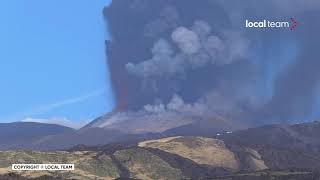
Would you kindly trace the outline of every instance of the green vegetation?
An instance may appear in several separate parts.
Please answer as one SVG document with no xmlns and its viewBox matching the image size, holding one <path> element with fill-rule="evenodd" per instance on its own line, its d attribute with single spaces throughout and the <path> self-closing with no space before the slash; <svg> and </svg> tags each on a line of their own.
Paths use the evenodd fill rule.
<svg viewBox="0 0 320 180">
<path fill-rule="evenodd" d="M 191 160 L 199 164 L 210 165 L 216 167 L 223 167 L 236 170 L 238 169 L 238 162 L 236 159 L 235 154 L 228 149 L 223 142 L 223 141 L 210 138 L 198 137 L 173 137 L 157 140 L 147 141 L 139 143 L 139 147 L 146 147 L 159 149 L 170 153 L 179 155 L 183 157 Z"/>
<path fill-rule="evenodd" d="M 21 178 L 25 177 L 39 179 L 71 179 L 101 180 L 123 178 L 130 178 L 146 180 L 159 179 L 167 180 L 184 179 L 194 179 L 199 177 L 199 179 L 244 180 L 264 180 L 275 179 L 273 180 L 302 179 L 304 178 L 311 179 L 318 176 L 310 172 L 290 171 L 269 171 L 264 160 L 259 152 L 249 147 L 231 148 L 225 144 L 222 140 L 200 137 L 180 137 L 180 136 L 140 142 L 137 146 L 130 146 L 122 147 L 109 145 L 104 147 L 92 148 L 83 147 L 79 149 L 75 148 L 72 152 L 66 151 L 46 152 L 24 151 L 12 151 L 0 152 L 0 178 L 13 177 Z M 47 164 L 55 164 L 70 163 L 75 164 L 75 171 L 26 171 L 22 172 L 18 171 L 12 172 L 11 165 L 16 163 Z M 239 172 L 249 172 L 239 174 Z"/>
<path fill-rule="evenodd" d="M 171 167 L 168 163 L 164 161 L 160 158 L 154 155 L 148 151 L 140 148 L 131 148 L 133 149 L 128 149 L 119 151 L 115 153 L 116 158 L 122 163 L 129 169 L 131 173 L 130 174 L 132 178 L 145 179 L 181 179 L 182 175 L 180 170 Z"/>
<path fill-rule="evenodd" d="M 20 175 L 28 177 L 39 177 L 44 175 L 48 175 L 56 177 L 69 178 L 74 178 L 81 179 L 84 177 L 87 179 L 109 179 L 118 178 L 119 174 L 117 169 L 115 165 L 113 165 L 111 158 L 103 154 L 99 156 L 97 152 L 65 152 L 61 151 L 55 152 L 43 152 L 21 151 L 8 151 L 6 152 L 0 152 L 0 174 L 4 174 L 11 173 L 11 164 L 22 163 L 40 164 L 51 163 L 57 163 L 61 164 L 66 163 L 71 163 L 75 164 L 75 171 L 69 172 L 45 172 L 41 171 L 33 172 L 29 171 L 25 172 L 13 172 Z"/>
</svg>

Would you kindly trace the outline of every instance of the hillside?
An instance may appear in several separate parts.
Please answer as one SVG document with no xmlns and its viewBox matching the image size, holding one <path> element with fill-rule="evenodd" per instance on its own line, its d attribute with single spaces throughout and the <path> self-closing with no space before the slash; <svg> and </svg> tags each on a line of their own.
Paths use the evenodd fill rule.
<svg viewBox="0 0 320 180">
<path fill-rule="evenodd" d="M 313 150 L 299 146 L 288 146 L 290 143 L 282 144 L 275 142 L 271 147 L 268 139 L 269 133 L 274 135 L 272 138 L 278 137 L 279 141 L 286 140 L 294 137 L 283 136 L 288 133 L 279 126 L 274 125 L 230 133 L 221 134 L 215 138 L 202 137 L 198 136 L 176 136 L 144 141 L 134 144 L 112 144 L 101 146 L 90 146 L 80 145 L 65 151 L 44 152 L 30 151 L 6 151 L 0 152 L 0 178 L 13 177 L 17 179 L 22 178 L 59 179 L 113 179 L 122 178 L 145 179 L 202 179 L 240 180 L 280 179 L 278 180 L 295 179 L 312 180 L 317 176 L 320 169 L 319 160 L 320 152 L 315 149 L 316 144 L 305 145 Z M 12 172 L 10 167 L 12 163 L 75 163 L 75 171 L 65 172 Z M 310 123 L 290 126 L 290 129 L 294 129 L 299 132 L 307 134 L 306 136 L 311 137 L 316 136 L 313 132 L 317 132 L 318 123 Z M 255 138 L 262 138 L 259 140 L 254 141 Z"/>
<path fill-rule="evenodd" d="M 55 135 L 67 133 L 73 133 L 75 130 L 71 128 L 59 125 L 39 123 L 29 122 L 17 122 L 13 123 L 0 123 L 0 150 L 21 149 L 34 149 L 35 144 L 36 144 L 40 141 Z"/>
<path fill-rule="evenodd" d="M 222 167 L 227 168 L 233 170 L 239 170 L 239 165 L 234 153 L 229 150 L 225 145 L 223 141 L 218 140 L 214 139 L 199 137 L 172 137 L 170 138 L 166 138 L 164 139 L 147 141 L 139 143 L 140 148 L 141 147 L 158 149 L 166 152 L 178 155 L 191 160 L 199 164 L 203 165 L 207 165 L 217 167 Z"/>
<path fill-rule="evenodd" d="M 59 173 L 55 174 L 52 172 L 41 172 L 43 171 L 35 172 L 18 172 L 17 174 L 24 177 L 32 177 L 32 178 L 44 176 L 59 177 L 67 179 L 71 179 L 72 178 L 77 179 L 81 179 L 85 178 L 89 179 L 93 179 L 101 177 L 108 178 L 110 179 L 119 177 L 119 173 L 117 167 L 112 163 L 112 159 L 108 156 L 103 154 L 99 154 L 99 152 L 87 152 L 87 151 L 68 153 L 70 152 L 48 152 L 46 153 L 42 152 L 20 151 L 9 151 L 5 152 L 0 152 L 0 170 L 1 174 L 11 173 L 11 163 L 44 163 L 49 162 L 62 163 L 74 163 L 77 167 L 75 171 L 71 173 Z"/>
<path fill-rule="evenodd" d="M 309 169 L 319 169 L 320 165 L 319 161 L 320 155 L 319 122 L 314 122 L 312 123 L 307 123 L 291 125 L 269 125 L 236 132 L 227 134 L 228 133 L 221 134 L 218 138 L 224 141 L 234 151 L 238 151 L 243 148 L 252 148 L 259 152 L 268 167 L 274 169 L 286 169 L 290 168 Z"/>
</svg>

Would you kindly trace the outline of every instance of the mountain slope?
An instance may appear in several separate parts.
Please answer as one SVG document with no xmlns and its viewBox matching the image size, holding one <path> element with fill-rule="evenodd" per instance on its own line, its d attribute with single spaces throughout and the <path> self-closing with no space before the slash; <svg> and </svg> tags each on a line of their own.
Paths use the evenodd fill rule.
<svg viewBox="0 0 320 180">
<path fill-rule="evenodd" d="M 73 163 L 77 165 L 76 170 L 70 173 L 66 172 L 59 173 L 40 171 L 34 172 L 36 171 L 15 172 L 18 174 L 25 177 L 39 177 L 47 175 L 53 177 L 60 177 L 66 179 L 72 178 L 79 179 L 92 179 L 104 177 L 110 179 L 119 177 L 119 173 L 116 167 L 112 162 L 112 159 L 108 156 L 101 154 L 97 152 L 80 151 L 71 153 L 63 151 L 51 152 L 44 153 L 44 152 L 18 151 L 15 152 L 12 151 L 0 152 L 0 174 L 12 173 L 11 168 L 11 164 L 16 163 L 44 163 L 49 162 L 62 163 Z"/>
<path fill-rule="evenodd" d="M 75 131 L 69 127 L 61 126 L 62 125 L 47 124 L 28 122 L 16 122 L 14 123 L 1 123 L 0 126 L 0 150 L 17 149 L 32 149 L 34 145 L 35 142 L 46 137 L 52 136 L 64 133 L 70 133 Z"/>
<path fill-rule="evenodd" d="M 234 170 L 238 170 L 239 166 L 234 153 L 229 150 L 225 145 L 223 141 L 218 140 L 209 138 L 197 137 L 169 137 L 171 138 L 166 138 L 158 140 L 152 140 L 139 143 L 140 148 L 141 147 L 154 148 L 158 149 L 174 154 L 179 155 L 183 157 L 191 160 L 199 164 L 213 166 L 218 167 L 222 167 Z"/>
<path fill-rule="evenodd" d="M 114 179 L 118 178 L 149 179 L 199 179 L 244 180 L 277 179 L 281 180 L 292 179 L 308 179 L 312 180 L 319 176 L 320 167 L 320 163 L 319 133 L 320 127 L 318 122 L 314 122 L 289 126 L 290 125 L 270 125 L 241 131 L 222 133 L 214 138 L 195 136 L 176 136 L 150 140 L 141 141 L 136 144 L 132 142 L 117 144 L 110 144 L 102 146 L 90 146 L 80 145 L 66 151 L 41 152 L 33 151 L 12 151 L 0 152 L 0 176 L 6 177 L 15 173 L 20 176 L 32 178 L 43 177 L 69 179 L 67 178 L 82 179 Z M 12 172 L 9 166 L 13 163 L 75 163 L 77 170 L 70 172 Z"/>
<path fill-rule="evenodd" d="M 264 160 L 267 166 L 272 169 L 286 169 L 290 168 L 311 169 L 320 169 L 320 140 L 319 138 L 320 122 L 314 122 L 312 123 L 307 123 L 292 125 L 269 125 L 236 132 L 227 134 L 221 134 L 218 138 L 222 140 L 232 148 L 234 152 L 241 148 L 246 147 L 254 149 L 258 152 Z"/>
<path fill-rule="evenodd" d="M 130 134 L 124 133 L 120 131 L 112 129 L 94 128 L 89 128 L 87 129 L 82 129 L 72 132 L 63 133 L 48 137 L 40 139 L 40 140 L 33 144 L 33 149 L 36 150 L 42 150 L 40 151 L 47 150 L 55 150 L 68 149 L 78 145 L 95 146 L 117 143 L 130 144 L 146 139 L 154 138 L 158 135 L 150 134 Z"/>
</svg>

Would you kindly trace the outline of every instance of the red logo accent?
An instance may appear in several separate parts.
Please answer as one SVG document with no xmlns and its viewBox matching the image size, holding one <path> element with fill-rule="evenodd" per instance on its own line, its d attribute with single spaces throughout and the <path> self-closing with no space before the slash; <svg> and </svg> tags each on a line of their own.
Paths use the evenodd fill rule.
<svg viewBox="0 0 320 180">
<path fill-rule="evenodd" d="M 290 19 L 294 24 L 290 29 L 290 30 L 294 30 L 298 25 L 298 24 L 297 20 L 296 22 L 294 18 L 290 18 Z"/>
</svg>

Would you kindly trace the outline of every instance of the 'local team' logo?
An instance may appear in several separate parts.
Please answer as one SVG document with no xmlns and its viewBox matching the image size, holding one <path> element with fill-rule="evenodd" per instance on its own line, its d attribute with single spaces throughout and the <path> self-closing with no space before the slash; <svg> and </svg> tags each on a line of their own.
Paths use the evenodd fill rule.
<svg viewBox="0 0 320 180">
<path fill-rule="evenodd" d="M 256 21 L 252 21 L 246 20 L 245 23 L 245 27 L 248 28 L 290 28 L 290 30 L 294 30 L 298 25 L 298 23 L 294 18 L 290 18 L 290 21 L 272 21 L 268 20 Z"/>
</svg>

